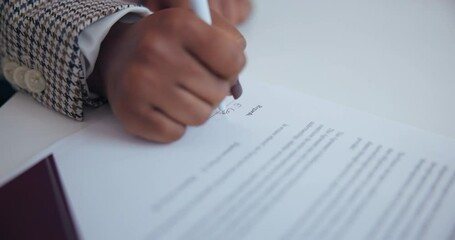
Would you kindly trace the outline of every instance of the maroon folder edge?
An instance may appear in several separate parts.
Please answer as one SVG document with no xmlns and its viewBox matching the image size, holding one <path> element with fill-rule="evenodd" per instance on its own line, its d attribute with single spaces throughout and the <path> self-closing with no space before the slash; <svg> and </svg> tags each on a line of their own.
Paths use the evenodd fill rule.
<svg viewBox="0 0 455 240">
<path fill-rule="evenodd" d="M 77 233 L 69 209 L 53 156 L 49 156 L 32 167 L 0 188 L 0 239 L 67 239 L 69 240 L 78 239 Z"/>
</svg>

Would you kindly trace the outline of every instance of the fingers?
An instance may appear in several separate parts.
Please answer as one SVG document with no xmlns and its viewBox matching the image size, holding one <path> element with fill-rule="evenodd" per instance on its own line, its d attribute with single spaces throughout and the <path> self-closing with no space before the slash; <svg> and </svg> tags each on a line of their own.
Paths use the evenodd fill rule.
<svg viewBox="0 0 455 240">
<path fill-rule="evenodd" d="M 234 21 L 236 13 L 236 10 L 232 0 L 230 1 L 223 1 L 217 0 L 220 2 L 221 8 L 222 9 L 221 12 L 222 16 L 226 18 L 229 22 L 234 23 L 235 23 Z"/>
<path fill-rule="evenodd" d="M 211 0 L 210 3 L 212 8 L 223 16 L 230 23 L 235 25 L 239 24 L 243 22 L 247 19 L 250 14 L 252 8 L 250 0 L 231 0 L 227 1 L 223 0 Z"/>
<path fill-rule="evenodd" d="M 236 86 L 236 80 L 246 61 L 244 52 L 245 41 L 240 33 L 231 25 L 214 13 L 214 26 L 209 26 L 188 9 L 172 8 L 167 10 L 162 10 L 127 27 L 121 31 L 121 37 L 117 38 L 112 34 L 112 39 L 118 39 L 117 48 L 107 51 L 104 47 L 101 56 L 105 63 L 101 76 L 104 80 L 107 97 L 114 113 L 126 129 L 133 134 L 149 140 L 160 142 L 168 142 L 176 140 L 184 134 L 186 126 L 199 126 L 208 120 L 213 110 L 229 93 L 232 86 Z M 232 88 L 237 94 L 240 89 Z"/>
<path fill-rule="evenodd" d="M 162 143 L 167 143 L 175 141 L 182 137 L 185 132 L 186 128 L 184 125 L 177 122 L 158 109 L 154 109 L 149 106 L 145 106 L 142 111 L 140 111 L 134 114 L 130 114 L 128 117 L 123 123 L 127 131 L 134 135 L 141 137 L 148 140 L 157 142 Z"/>
<path fill-rule="evenodd" d="M 138 69 L 133 69 L 131 73 L 139 74 L 138 80 L 131 79 L 126 86 L 123 87 L 124 91 L 129 89 L 132 85 L 136 86 L 135 90 L 128 91 L 132 97 L 131 101 L 140 101 L 148 103 L 148 105 L 158 108 L 170 118 L 179 123 L 186 125 L 195 126 L 203 124 L 209 117 L 215 107 L 229 94 L 230 86 L 230 82 L 220 79 L 212 74 L 197 61 L 190 56 L 184 49 L 173 48 L 160 54 L 155 54 L 156 57 L 161 56 L 159 62 L 154 58 L 150 65 L 142 67 Z M 159 74 L 155 73 L 159 70 Z"/>
<path fill-rule="evenodd" d="M 174 141 L 178 139 L 184 134 L 186 126 L 199 126 L 206 122 L 209 118 L 213 110 L 213 106 L 204 101 L 182 87 L 176 86 L 169 86 L 154 92 L 149 98 L 141 93 L 143 102 L 137 106 L 123 107 L 121 112 L 117 115 L 124 125 L 128 132 L 146 139 L 164 143 Z M 146 90 L 143 92 L 150 92 Z"/>
<path fill-rule="evenodd" d="M 212 18 L 213 26 L 220 30 L 231 37 L 232 38 L 245 50 L 246 46 L 246 41 L 244 37 L 235 26 L 215 12 L 212 12 Z"/>
<path fill-rule="evenodd" d="M 242 95 L 242 88 L 238 79 L 238 76 L 228 79 L 221 79 L 205 69 L 200 63 L 196 61 L 189 55 L 184 53 L 174 54 L 179 56 L 177 66 L 173 69 L 167 69 L 175 73 L 174 69 L 179 69 L 179 74 L 178 81 L 181 86 L 190 92 L 214 107 L 217 107 L 222 100 L 228 95 L 232 95 L 236 99 Z"/>
<path fill-rule="evenodd" d="M 237 14 L 235 19 L 233 19 L 233 23 L 235 24 L 239 24 L 245 22 L 248 17 L 251 13 L 252 7 L 251 1 L 249 0 L 238 0 L 236 1 L 237 5 Z"/>
<path fill-rule="evenodd" d="M 137 101 L 138 96 L 132 96 L 125 92 L 125 98 L 119 99 L 110 102 L 112 111 L 122 124 L 126 131 L 127 131 L 133 135 L 152 141 L 163 143 L 172 142 L 182 137 L 187 126 L 176 121 L 168 116 L 163 112 L 151 106 L 147 100 L 143 101 Z M 145 96 L 141 96 L 144 100 Z"/>
<path fill-rule="evenodd" d="M 175 79 L 181 87 L 190 92 L 213 107 L 218 106 L 221 101 L 229 94 L 229 90 L 234 81 L 232 80 L 228 81 L 224 79 L 221 79 L 213 74 L 197 61 L 191 57 L 188 53 L 182 52 L 177 60 L 176 69 L 179 69 L 178 75 Z M 174 69 L 167 69 L 170 71 L 174 71 Z"/>
<path fill-rule="evenodd" d="M 199 19 L 195 19 L 189 23 L 187 28 L 181 32 L 182 36 L 184 40 L 183 44 L 187 50 L 191 54 L 216 75 L 224 79 L 229 79 L 236 76 L 244 67 L 246 63 L 246 59 L 244 51 L 246 45 L 245 40 L 239 32 L 228 26 L 216 13 L 212 12 L 214 17 L 214 23 L 218 24 L 216 28 L 209 26 Z"/>
<path fill-rule="evenodd" d="M 221 3 L 224 1 L 214 0 L 209 0 L 209 2 L 210 8 L 217 12 L 221 14 L 223 14 L 223 8 Z"/>
<path fill-rule="evenodd" d="M 163 111 L 168 116 L 181 124 L 195 126 L 203 124 L 209 117 L 215 107 L 229 94 L 230 84 L 228 81 L 222 80 L 213 75 L 202 66 L 187 53 L 183 50 L 179 51 L 175 48 L 171 55 L 179 57 L 174 59 L 173 63 L 159 65 L 161 73 L 159 79 L 155 78 L 149 79 L 148 89 L 144 85 L 144 91 L 155 93 L 147 95 L 147 100 L 152 105 Z M 155 84 L 156 81 L 164 82 L 166 84 Z"/>
<path fill-rule="evenodd" d="M 201 125 L 208 119 L 210 115 L 213 110 L 213 107 L 201 99 L 189 92 L 183 88 L 176 86 L 175 88 L 171 89 L 166 92 L 156 94 L 151 98 L 153 103 L 155 107 L 159 109 L 168 116 L 172 119 L 184 125 L 196 126 Z"/>
<path fill-rule="evenodd" d="M 135 105 L 115 107 L 112 108 L 115 114 L 120 120 L 127 131 L 134 135 L 153 141 L 164 143 L 175 141 L 180 138 L 184 134 L 186 126 L 199 126 L 206 122 L 209 118 L 213 110 L 213 107 L 189 92 L 182 88 L 174 87 L 176 88 L 165 88 L 168 90 L 157 92 L 149 99 L 143 96 L 144 101 L 139 102 Z"/>
</svg>

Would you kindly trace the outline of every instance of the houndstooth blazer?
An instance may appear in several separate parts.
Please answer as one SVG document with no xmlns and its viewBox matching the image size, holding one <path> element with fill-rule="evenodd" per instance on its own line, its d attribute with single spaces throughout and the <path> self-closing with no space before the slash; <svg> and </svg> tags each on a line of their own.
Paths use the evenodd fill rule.
<svg viewBox="0 0 455 240">
<path fill-rule="evenodd" d="M 0 53 L 1 65 L 8 80 L 8 69 L 13 70 L 10 74 L 10 81 L 16 89 L 29 93 L 40 103 L 74 119 L 83 120 L 83 108 L 85 104 L 95 106 L 100 104 L 99 100 L 89 99 L 83 68 L 82 54 L 78 45 L 78 37 L 82 30 L 99 19 L 131 6 L 136 6 L 130 2 L 118 0 L 0 0 Z M 28 77 L 33 80 L 23 83 L 22 79 Z M 43 85 L 41 89 L 38 80 L 43 80 Z M 7 67 L 16 66 L 15 69 Z"/>
</svg>

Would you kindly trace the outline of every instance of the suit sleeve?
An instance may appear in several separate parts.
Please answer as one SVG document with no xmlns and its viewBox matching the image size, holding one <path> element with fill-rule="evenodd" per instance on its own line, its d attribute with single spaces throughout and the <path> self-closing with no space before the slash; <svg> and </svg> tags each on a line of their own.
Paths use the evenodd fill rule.
<svg viewBox="0 0 455 240">
<path fill-rule="evenodd" d="M 75 0 L 47 1 L 19 0 L 3 0 L 0 4 L 0 50 L 1 68 L 6 79 L 18 90 L 28 93 L 36 100 L 44 105 L 76 120 L 83 120 L 83 105 L 99 105 L 100 101 L 89 98 L 85 78 L 83 57 L 78 41 L 78 37 L 83 30 L 98 20 L 122 10 L 134 6 L 124 1 L 118 0 L 85 0 L 81 1 Z"/>
</svg>

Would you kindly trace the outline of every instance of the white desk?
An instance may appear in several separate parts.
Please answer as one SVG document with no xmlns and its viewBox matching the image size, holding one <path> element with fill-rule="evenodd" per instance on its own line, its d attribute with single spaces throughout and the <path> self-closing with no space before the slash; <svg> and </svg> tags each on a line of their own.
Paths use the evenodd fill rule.
<svg viewBox="0 0 455 240">
<path fill-rule="evenodd" d="M 255 79 L 281 84 L 321 98 L 446 136 L 455 137 L 455 2 L 448 0 L 425 0 L 379 1 L 349 0 L 345 1 L 293 0 L 274 1 L 270 0 L 257 0 L 254 12 L 249 22 L 241 28 L 248 41 L 249 63 L 242 77 L 244 81 Z M 75 132 L 99 118 L 105 110 L 97 111 L 90 110 L 86 112 L 86 121 L 82 123 L 75 122 L 42 107 L 23 94 L 16 94 L 9 102 L 0 109 L 0 177 L 16 169 L 32 156 L 56 141 Z M 261 94 L 251 92 L 245 94 Z"/>
</svg>

